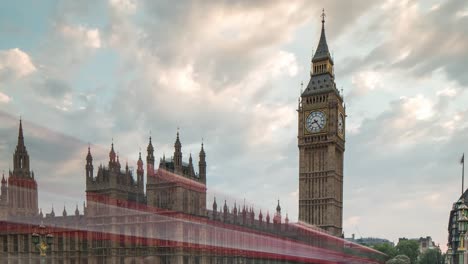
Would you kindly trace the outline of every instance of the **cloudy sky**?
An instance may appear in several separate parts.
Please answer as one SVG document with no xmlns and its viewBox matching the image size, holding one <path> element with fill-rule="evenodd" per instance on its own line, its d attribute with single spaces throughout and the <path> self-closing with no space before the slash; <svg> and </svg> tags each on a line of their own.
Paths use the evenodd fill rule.
<svg viewBox="0 0 468 264">
<path fill-rule="evenodd" d="M 40 190 L 40 207 L 49 212 L 53 203 L 59 213 L 65 204 L 69 211 L 84 200 L 84 165 L 87 145 L 91 144 L 95 165 L 106 163 L 112 137 L 121 160 L 135 166 L 140 147 L 144 152 L 151 132 L 158 157 L 172 155 L 176 131 L 179 126 L 185 160 L 191 152 L 197 161 L 202 137 L 207 151 L 209 204 L 214 194 L 219 199 L 254 204 L 256 209 L 273 210 L 278 198 L 293 221 L 297 219 L 298 161 L 296 108 L 301 83 L 309 80 L 310 60 L 319 38 L 321 9 L 325 7 L 328 44 L 334 56 L 337 87 L 343 88 L 348 113 L 346 137 L 344 203 L 344 230 L 346 235 L 382 237 L 395 241 L 400 237 L 432 236 L 444 249 L 447 237 L 448 212 L 461 191 L 461 153 L 468 150 L 468 16 L 468 2 L 463 0 L 443 1 L 371 1 L 147 1 L 143 0 L 51 1 L 7 1 L 0 6 L 0 170 L 11 168 L 19 116 L 23 117 L 26 142 Z"/>
</svg>

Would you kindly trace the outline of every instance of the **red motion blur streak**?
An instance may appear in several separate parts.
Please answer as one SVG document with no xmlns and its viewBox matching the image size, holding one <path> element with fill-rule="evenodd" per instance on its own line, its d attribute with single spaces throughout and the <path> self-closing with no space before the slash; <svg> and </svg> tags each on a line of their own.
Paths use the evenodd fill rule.
<svg viewBox="0 0 468 264">
<path fill-rule="evenodd" d="M 177 247 L 200 251 L 220 256 L 240 256 L 269 259 L 281 259 L 307 263 L 384 263 L 385 255 L 379 252 L 363 246 L 349 242 L 320 231 L 315 227 L 300 223 L 286 225 L 282 224 L 283 230 L 278 230 L 281 227 L 271 224 L 267 229 L 264 221 L 261 228 L 227 223 L 202 217 L 171 211 L 136 203 L 114 199 L 108 196 L 88 193 L 88 208 L 99 208 L 97 215 L 88 214 L 85 221 L 73 221 L 73 216 L 69 217 L 71 221 L 60 221 L 60 217 L 26 220 L 19 219 L 14 223 L 0 224 L 0 232 L 30 232 L 28 225 L 39 225 L 38 221 L 43 220 L 46 226 L 55 226 L 49 230 L 54 233 L 62 233 L 66 235 L 71 231 L 76 231 L 88 233 L 92 239 L 129 243 L 152 247 Z M 168 172 L 159 170 L 154 177 L 162 181 L 172 183 L 196 190 L 205 191 L 204 185 Z M 300 236 L 310 241 L 295 240 L 295 235 Z M 294 235 L 288 237 L 284 234 L 289 232 Z M 125 226 L 130 227 L 119 230 L 119 226 Z"/>
</svg>

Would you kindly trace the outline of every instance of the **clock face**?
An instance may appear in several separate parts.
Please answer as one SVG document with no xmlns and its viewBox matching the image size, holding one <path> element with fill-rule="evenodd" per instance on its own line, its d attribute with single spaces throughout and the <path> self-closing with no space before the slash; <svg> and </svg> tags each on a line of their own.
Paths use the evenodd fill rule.
<svg viewBox="0 0 468 264">
<path fill-rule="evenodd" d="M 344 117 L 342 113 L 339 113 L 338 118 L 338 132 L 340 135 L 344 135 Z"/>
<path fill-rule="evenodd" d="M 306 125 L 305 123 L 306 128 L 309 132 L 314 133 L 321 131 L 325 126 L 326 122 L 326 118 L 324 113 L 320 111 L 314 111 L 310 113 L 306 120 Z"/>
</svg>

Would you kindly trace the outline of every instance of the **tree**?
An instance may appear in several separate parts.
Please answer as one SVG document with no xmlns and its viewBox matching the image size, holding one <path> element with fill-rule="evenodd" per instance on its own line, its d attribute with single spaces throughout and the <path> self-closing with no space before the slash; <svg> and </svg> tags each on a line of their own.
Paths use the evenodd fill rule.
<svg viewBox="0 0 468 264">
<path fill-rule="evenodd" d="M 416 264 L 419 253 L 419 244 L 417 241 L 411 240 L 400 240 L 396 248 L 399 255 L 405 255 L 409 257 L 411 261 L 411 264 Z"/>
<path fill-rule="evenodd" d="M 421 264 L 438 264 L 442 263 L 442 255 L 439 249 L 427 249 L 425 252 L 420 255 L 419 262 Z"/>
<path fill-rule="evenodd" d="M 390 260 L 385 263 L 388 264 L 410 264 L 411 262 L 410 258 L 408 256 L 404 255 L 397 255 L 397 256 Z"/>
<path fill-rule="evenodd" d="M 375 245 L 374 244 L 374 249 L 379 251 L 385 254 L 390 258 L 394 258 L 397 254 L 398 253 L 396 248 L 390 244 L 388 243 L 383 243 Z"/>
</svg>

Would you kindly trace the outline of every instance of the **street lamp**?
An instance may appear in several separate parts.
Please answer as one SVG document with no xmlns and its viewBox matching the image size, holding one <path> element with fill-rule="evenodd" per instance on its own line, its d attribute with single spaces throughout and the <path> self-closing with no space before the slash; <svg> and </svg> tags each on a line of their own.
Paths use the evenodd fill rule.
<svg viewBox="0 0 468 264">
<path fill-rule="evenodd" d="M 53 241 L 53 235 L 47 232 L 46 228 L 41 221 L 41 224 L 36 232 L 32 234 L 32 241 L 35 246 L 39 249 L 40 253 L 41 260 L 41 264 L 45 263 L 46 252 L 48 248 L 52 245 Z"/>
</svg>

